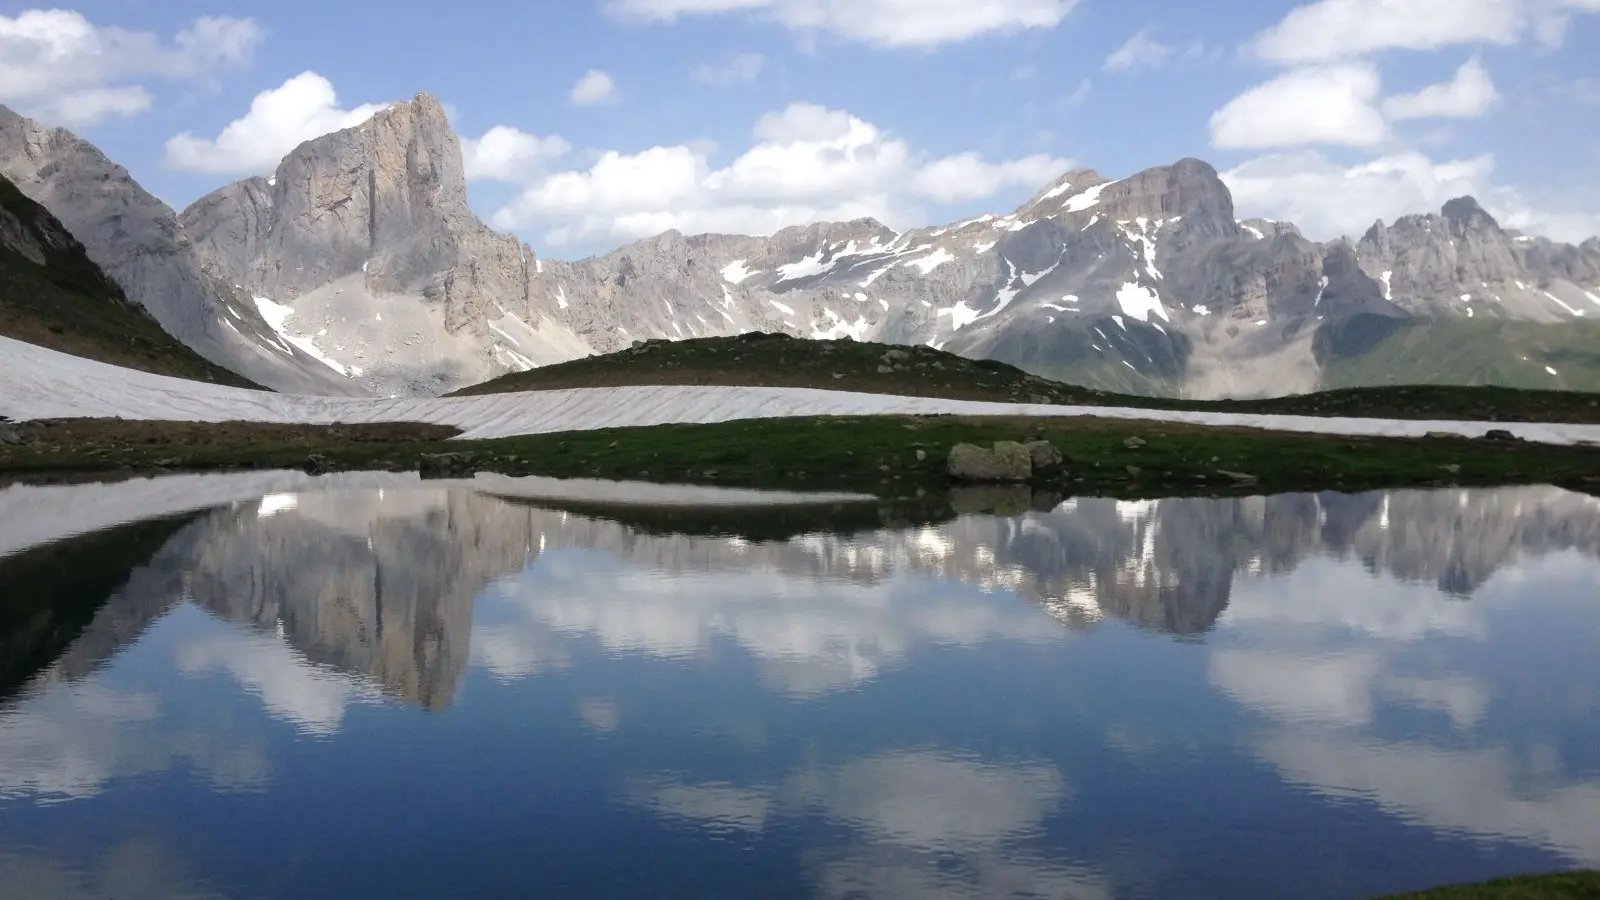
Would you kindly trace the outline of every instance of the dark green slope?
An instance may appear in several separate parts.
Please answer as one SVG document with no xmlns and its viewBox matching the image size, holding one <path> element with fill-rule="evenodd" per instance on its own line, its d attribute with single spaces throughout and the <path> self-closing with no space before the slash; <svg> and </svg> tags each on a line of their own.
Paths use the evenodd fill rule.
<svg viewBox="0 0 1600 900">
<path fill-rule="evenodd" d="M 10 181 L 0 176 L 0 335 L 78 356 L 146 372 L 248 388 L 260 386 L 224 368 L 211 363 L 167 333 L 144 310 L 127 300 L 120 288 L 89 259 L 80 243 L 46 210 L 26 196 Z"/>
</svg>

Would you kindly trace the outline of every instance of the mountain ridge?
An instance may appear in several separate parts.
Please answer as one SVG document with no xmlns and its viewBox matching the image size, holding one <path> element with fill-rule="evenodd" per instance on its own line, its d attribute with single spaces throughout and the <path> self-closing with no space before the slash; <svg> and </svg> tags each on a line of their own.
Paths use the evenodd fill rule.
<svg viewBox="0 0 1600 900">
<path fill-rule="evenodd" d="M 1290 223 L 1236 218 L 1231 194 L 1213 166 L 1193 157 L 1112 180 L 1090 168 L 1065 172 L 1012 211 L 899 232 L 874 219 L 794 225 L 768 236 L 662 233 L 580 260 L 550 260 L 484 224 L 470 209 L 460 141 L 437 98 L 425 93 L 385 108 L 361 124 L 299 144 L 268 177 L 252 177 L 218 188 L 174 216 L 176 241 L 210 282 L 233 285 L 236 299 L 191 311 L 189 318 L 226 321 L 242 305 L 252 305 L 255 345 L 288 347 L 341 377 L 352 393 L 431 396 L 504 374 L 627 347 L 636 341 L 768 332 L 938 347 L 1105 390 L 1204 398 L 1298 393 L 1360 380 L 1364 353 L 1405 354 L 1429 322 L 1452 321 L 1448 335 L 1488 333 L 1490 320 L 1523 322 L 1537 334 L 1512 358 L 1485 369 L 1453 349 L 1481 339 L 1428 344 L 1440 364 L 1410 367 L 1421 377 L 1453 384 L 1514 377 L 1520 386 L 1600 389 L 1600 361 L 1573 352 L 1590 316 L 1600 319 L 1600 238 L 1569 246 L 1505 230 L 1471 197 L 1452 198 L 1439 211 L 1376 223 L 1363 235 L 1318 243 Z"/>
</svg>

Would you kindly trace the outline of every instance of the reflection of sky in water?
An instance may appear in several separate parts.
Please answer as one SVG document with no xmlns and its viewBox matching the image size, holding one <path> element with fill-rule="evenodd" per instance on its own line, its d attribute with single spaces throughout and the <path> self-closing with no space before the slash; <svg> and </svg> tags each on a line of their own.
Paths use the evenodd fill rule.
<svg viewBox="0 0 1600 900">
<path fill-rule="evenodd" d="M 0 897 L 435 895 L 873 897 L 1281 896 L 1349 897 L 1518 871 L 1600 864 L 1600 563 L 1600 508 L 1586 498 L 1536 490 L 1374 497 L 1076 504 L 1010 521 L 972 517 L 940 526 L 770 543 L 638 534 L 619 524 L 436 491 L 368 503 L 301 495 L 199 515 L 106 607 L 162 611 L 95 664 L 48 670 L 0 709 Z"/>
</svg>

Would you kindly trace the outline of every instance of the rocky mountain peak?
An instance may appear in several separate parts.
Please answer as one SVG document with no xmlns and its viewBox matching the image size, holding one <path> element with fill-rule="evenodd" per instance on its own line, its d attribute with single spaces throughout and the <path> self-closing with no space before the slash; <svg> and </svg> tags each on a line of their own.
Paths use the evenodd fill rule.
<svg viewBox="0 0 1600 900">
<path fill-rule="evenodd" d="M 1447 222 L 1460 234 L 1470 230 L 1485 229 L 1499 230 L 1499 226 L 1495 219 L 1472 196 L 1462 196 L 1446 201 L 1441 210 L 1442 218 Z"/>
<path fill-rule="evenodd" d="M 1044 215 L 1052 215 L 1071 205 L 1072 199 L 1098 186 L 1108 183 L 1108 179 L 1094 169 L 1073 169 L 1060 176 L 1014 211 L 1016 217 L 1032 218 Z"/>
<path fill-rule="evenodd" d="M 1202 234 L 1209 237 L 1237 237 L 1240 232 L 1235 219 L 1231 194 L 1213 166 L 1198 159 L 1184 159 L 1172 165 L 1152 168 L 1106 186 L 1100 196 L 1100 207 L 1110 216 L 1120 221 L 1141 218 L 1156 220 L 1182 219 L 1183 231 L 1193 235 Z"/>
</svg>

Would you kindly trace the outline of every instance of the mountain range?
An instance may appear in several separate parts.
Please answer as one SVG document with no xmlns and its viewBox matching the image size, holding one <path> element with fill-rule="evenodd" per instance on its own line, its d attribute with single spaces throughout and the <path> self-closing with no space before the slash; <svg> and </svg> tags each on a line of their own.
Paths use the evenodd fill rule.
<svg viewBox="0 0 1600 900">
<path fill-rule="evenodd" d="M 1112 390 L 1199 398 L 1276 395 L 1368 383 L 1459 383 L 1600 390 L 1600 238 L 1569 246 L 1504 229 L 1470 196 L 1448 201 L 1439 212 L 1375 224 L 1358 239 L 1310 241 L 1290 222 L 1236 219 L 1230 192 L 1211 165 L 1191 158 L 1113 181 L 1090 169 L 1067 172 L 1012 212 L 900 233 L 872 219 L 791 227 L 767 237 L 666 233 L 581 261 L 550 260 L 482 223 L 469 207 L 461 146 L 439 101 L 423 94 L 388 107 L 361 125 L 302 143 L 271 174 L 227 185 L 175 213 L 82 139 L 0 109 L 0 173 L 58 218 L 125 294 L 204 358 L 275 390 L 327 394 L 433 395 L 509 372 L 626 348 L 634 342 L 759 331 L 930 346 L 1018 365 L 1040 375 Z"/>
</svg>

